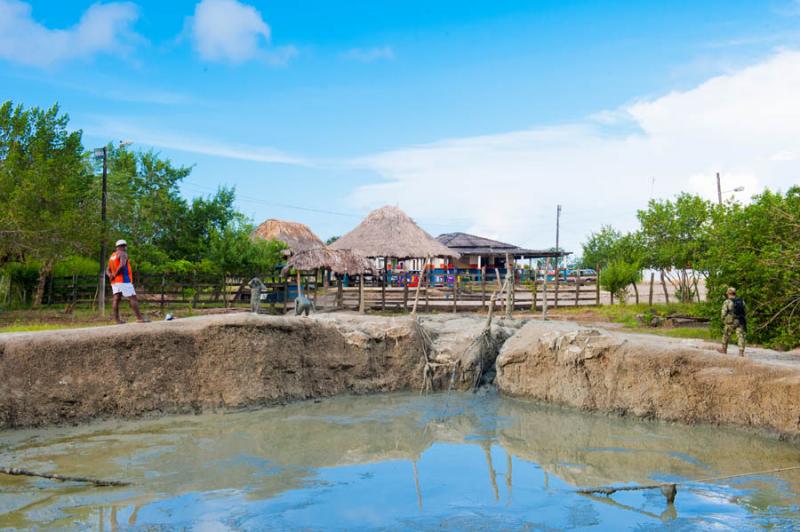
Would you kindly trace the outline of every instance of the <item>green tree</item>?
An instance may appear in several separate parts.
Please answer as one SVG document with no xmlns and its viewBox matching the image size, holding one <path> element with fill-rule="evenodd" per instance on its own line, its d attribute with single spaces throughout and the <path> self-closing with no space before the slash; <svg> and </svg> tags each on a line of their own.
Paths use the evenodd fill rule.
<svg viewBox="0 0 800 532">
<path fill-rule="evenodd" d="M 647 209 L 638 211 L 637 215 L 641 226 L 640 237 L 644 252 L 643 257 L 643 266 L 659 270 L 676 286 L 678 295 L 682 302 L 690 302 L 692 297 L 696 292 L 698 265 L 708 249 L 709 237 L 714 209 L 711 203 L 695 195 L 682 193 L 674 200 L 650 200 Z"/>
<path fill-rule="evenodd" d="M 0 196 L 2 203 L 0 210 L 0 255 L 11 255 L 40 263 L 37 287 L 33 302 L 35 306 L 41 303 L 47 277 L 58 259 L 71 255 L 90 252 L 98 229 L 97 223 L 86 216 L 86 212 L 96 212 L 97 197 L 94 193 L 97 187 L 81 143 L 81 131 L 68 131 L 69 116 L 61 113 L 57 104 L 46 110 L 35 107 L 28 109 L 6 102 L 0 106 Z"/>
<path fill-rule="evenodd" d="M 602 271 L 600 277 L 600 283 L 602 288 L 611 294 L 612 305 L 616 296 L 620 303 L 625 303 L 627 296 L 627 287 L 635 284 L 641 281 L 641 269 L 638 263 L 630 263 L 623 260 L 614 260 L 607 265 Z"/>
<path fill-rule="evenodd" d="M 609 225 L 603 225 L 599 231 L 591 234 L 586 242 L 582 244 L 582 264 L 584 268 L 603 268 L 616 258 L 617 247 L 619 242 L 623 237 L 623 234 Z"/>
<path fill-rule="evenodd" d="M 708 290 L 709 314 L 719 327 L 719 308 L 728 286 L 737 287 L 737 294 L 745 300 L 748 308 L 748 337 L 754 341 L 777 347 L 790 348 L 800 345 L 800 243 L 800 187 L 793 187 L 784 194 L 767 191 L 753 198 L 751 203 L 746 206 L 735 204 L 718 207 L 714 213 L 714 222 L 709 235 L 709 245 L 701 264 L 708 273 Z"/>
</svg>

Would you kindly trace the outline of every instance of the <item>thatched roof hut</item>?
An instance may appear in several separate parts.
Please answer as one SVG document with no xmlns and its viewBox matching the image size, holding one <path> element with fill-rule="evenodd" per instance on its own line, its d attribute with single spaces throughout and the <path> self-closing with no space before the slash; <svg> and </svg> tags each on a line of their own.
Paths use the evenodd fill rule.
<svg viewBox="0 0 800 532">
<path fill-rule="evenodd" d="M 402 259 L 432 257 L 459 257 L 459 253 L 438 242 L 430 235 L 422 229 L 407 215 L 397 207 L 385 206 L 371 212 L 357 227 L 334 242 L 330 247 L 337 250 L 352 250 L 364 256 L 374 258 L 378 257 Z"/>
<path fill-rule="evenodd" d="M 282 272 L 285 276 L 292 268 L 299 271 L 314 271 L 318 269 L 327 269 L 334 273 L 339 274 L 361 275 L 368 270 L 372 270 L 372 264 L 369 259 L 350 250 L 334 250 L 326 248 L 320 248 L 299 252 L 293 255 L 288 261 Z"/>
<path fill-rule="evenodd" d="M 258 226 L 253 233 L 254 236 L 267 240 L 278 240 L 284 242 L 288 247 L 290 252 L 293 254 L 314 249 L 325 248 L 324 242 L 305 225 L 300 223 L 273 219 L 268 219 Z"/>
</svg>

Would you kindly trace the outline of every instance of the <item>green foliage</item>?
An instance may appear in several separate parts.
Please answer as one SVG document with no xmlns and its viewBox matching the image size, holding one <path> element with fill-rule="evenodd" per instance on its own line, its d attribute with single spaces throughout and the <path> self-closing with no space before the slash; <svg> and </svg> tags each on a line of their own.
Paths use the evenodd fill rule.
<svg viewBox="0 0 800 532">
<path fill-rule="evenodd" d="M 0 210 L 0 259 L 7 257 L 23 258 L 40 262 L 39 295 L 43 286 L 43 280 L 58 259 L 69 255 L 89 252 L 90 248 L 86 245 L 97 232 L 98 226 L 85 216 L 94 210 L 95 201 L 93 180 L 81 142 L 81 132 L 67 130 L 69 119 L 56 105 L 46 110 L 35 107 L 28 109 L 6 102 L 0 106 L 0 196 L 2 203 Z"/>
<path fill-rule="evenodd" d="M 587 241 L 582 244 L 582 267 L 587 268 L 605 268 L 615 257 L 615 249 L 623 234 L 609 225 L 604 225 L 598 232 L 592 233 Z"/>
<path fill-rule="evenodd" d="M 707 251 L 709 242 L 709 231 L 711 227 L 713 209 L 711 203 L 695 195 L 683 193 L 674 200 L 650 200 L 647 210 L 640 210 L 637 214 L 641 227 L 640 235 L 643 251 L 643 266 L 663 270 L 695 268 Z"/>
<path fill-rule="evenodd" d="M 582 268 L 604 268 L 614 261 L 620 260 L 630 263 L 642 263 L 644 259 L 644 252 L 641 234 L 637 233 L 630 233 L 624 234 L 610 226 L 604 225 L 597 233 L 592 233 L 587 241 L 582 246 L 582 252 L 583 256 L 580 262 Z"/>
<path fill-rule="evenodd" d="M 735 204 L 718 207 L 714 213 L 714 223 L 709 235 L 709 245 L 701 265 L 708 273 L 708 314 L 719 328 L 719 312 L 727 286 L 736 286 L 738 295 L 744 299 L 748 308 L 748 340 L 780 348 L 791 348 L 800 344 L 800 242 L 800 187 L 793 187 L 784 194 L 767 191 L 756 197 L 746 206 Z"/>
<path fill-rule="evenodd" d="M 99 275 L 100 269 L 98 262 L 95 260 L 79 256 L 70 256 L 56 263 L 53 268 L 53 275 L 58 276 L 64 276 L 75 275 L 84 276 Z"/>
<path fill-rule="evenodd" d="M 638 263 L 629 263 L 622 260 L 615 260 L 607 265 L 602 271 L 600 277 L 600 283 L 602 288 L 618 298 L 620 303 L 624 303 L 627 296 L 627 287 L 641 280 L 641 270 Z"/>
<path fill-rule="evenodd" d="M 326 246 L 327 245 L 331 245 L 332 244 L 340 238 L 340 236 L 333 236 L 329 238 L 325 241 Z"/>
</svg>

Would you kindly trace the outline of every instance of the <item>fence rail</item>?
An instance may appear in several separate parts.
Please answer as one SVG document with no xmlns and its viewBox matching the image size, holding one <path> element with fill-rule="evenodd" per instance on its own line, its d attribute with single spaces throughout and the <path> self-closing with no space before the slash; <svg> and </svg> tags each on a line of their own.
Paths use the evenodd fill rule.
<svg viewBox="0 0 800 532">
<path fill-rule="evenodd" d="M 249 285 L 250 277 L 194 274 L 142 274 L 133 276 L 138 298 L 142 303 L 164 309 L 172 305 L 211 306 L 228 306 L 250 303 L 251 293 Z M 259 277 L 266 287 L 261 291 L 262 310 L 281 314 L 288 311 L 298 293 L 298 279 L 303 290 L 315 303 L 318 309 L 359 309 L 361 288 L 353 283 L 353 279 L 344 280 L 307 273 L 298 276 L 263 275 Z M 474 311 L 486 309 L 493 292 L 499 290 L 496 282 L 479 281 L 462 279 L 456 283 L 419 287 L 418 309 L 425 311 Z M 596 284 L 573 283 L 560 283 L 548 282 L 546 290 L 541 279 L 534 284 L 529 281 L 514 288 L 514 309 L 541 309 L 546 298 L 549 307 L 600 305 L 600 290 Z M 94 304 L 97 300 L 98 279 L 94 275 L 48 278 L 43 303 L 48 305 L 69 304 Z M 417 286 L 385 286 L 379 276 L 365 276 L 364 299 L 366 308 L 373 310 L 411 310 L 417 290 Z M 111 293 L 110 286 L 105 296 L 109 300 Z"/>
</svg>

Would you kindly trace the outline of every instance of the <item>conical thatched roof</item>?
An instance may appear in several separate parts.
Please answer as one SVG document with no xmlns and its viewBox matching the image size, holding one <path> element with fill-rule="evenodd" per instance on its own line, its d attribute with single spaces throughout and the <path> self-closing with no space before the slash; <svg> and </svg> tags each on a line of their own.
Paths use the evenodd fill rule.
<svg viewBox="0 0 800 532">
<path fill-rule="evenodd" d="M 326 248 L 318 248 L 297 253 L 290 258 L 283 270 L 284 275 L 292 269 L 303 271 L 312 271 L 322 267 L 338 274 L 361 274 L 373 268 L 371 261 L 362 255 L 349 250 L 334 250 Z"/>
<path fill-rule="evenodd" d="M 253 235 L 268 240 L 278 240 L 284 242 L 288 247 L 292 254 L 313 249 L 321 248 L 325 248 L 324 242 L 305 225 L 300 223 L 273 219 L 268 219 L 258 226 L 255 230 Z"/>
<path fill-rule="evenodd" d="M 409 258 L 438 257 L 459 257 L 460 255 L 437 241 L 421 228 L 407 215 L 397 207 L 385 206 L 370 213 L 357 227 L 334 242 L 330 247 L 339 250 L 352 250 L 366 257 L 387 257 L 402 259 Z"/>
</svg>

